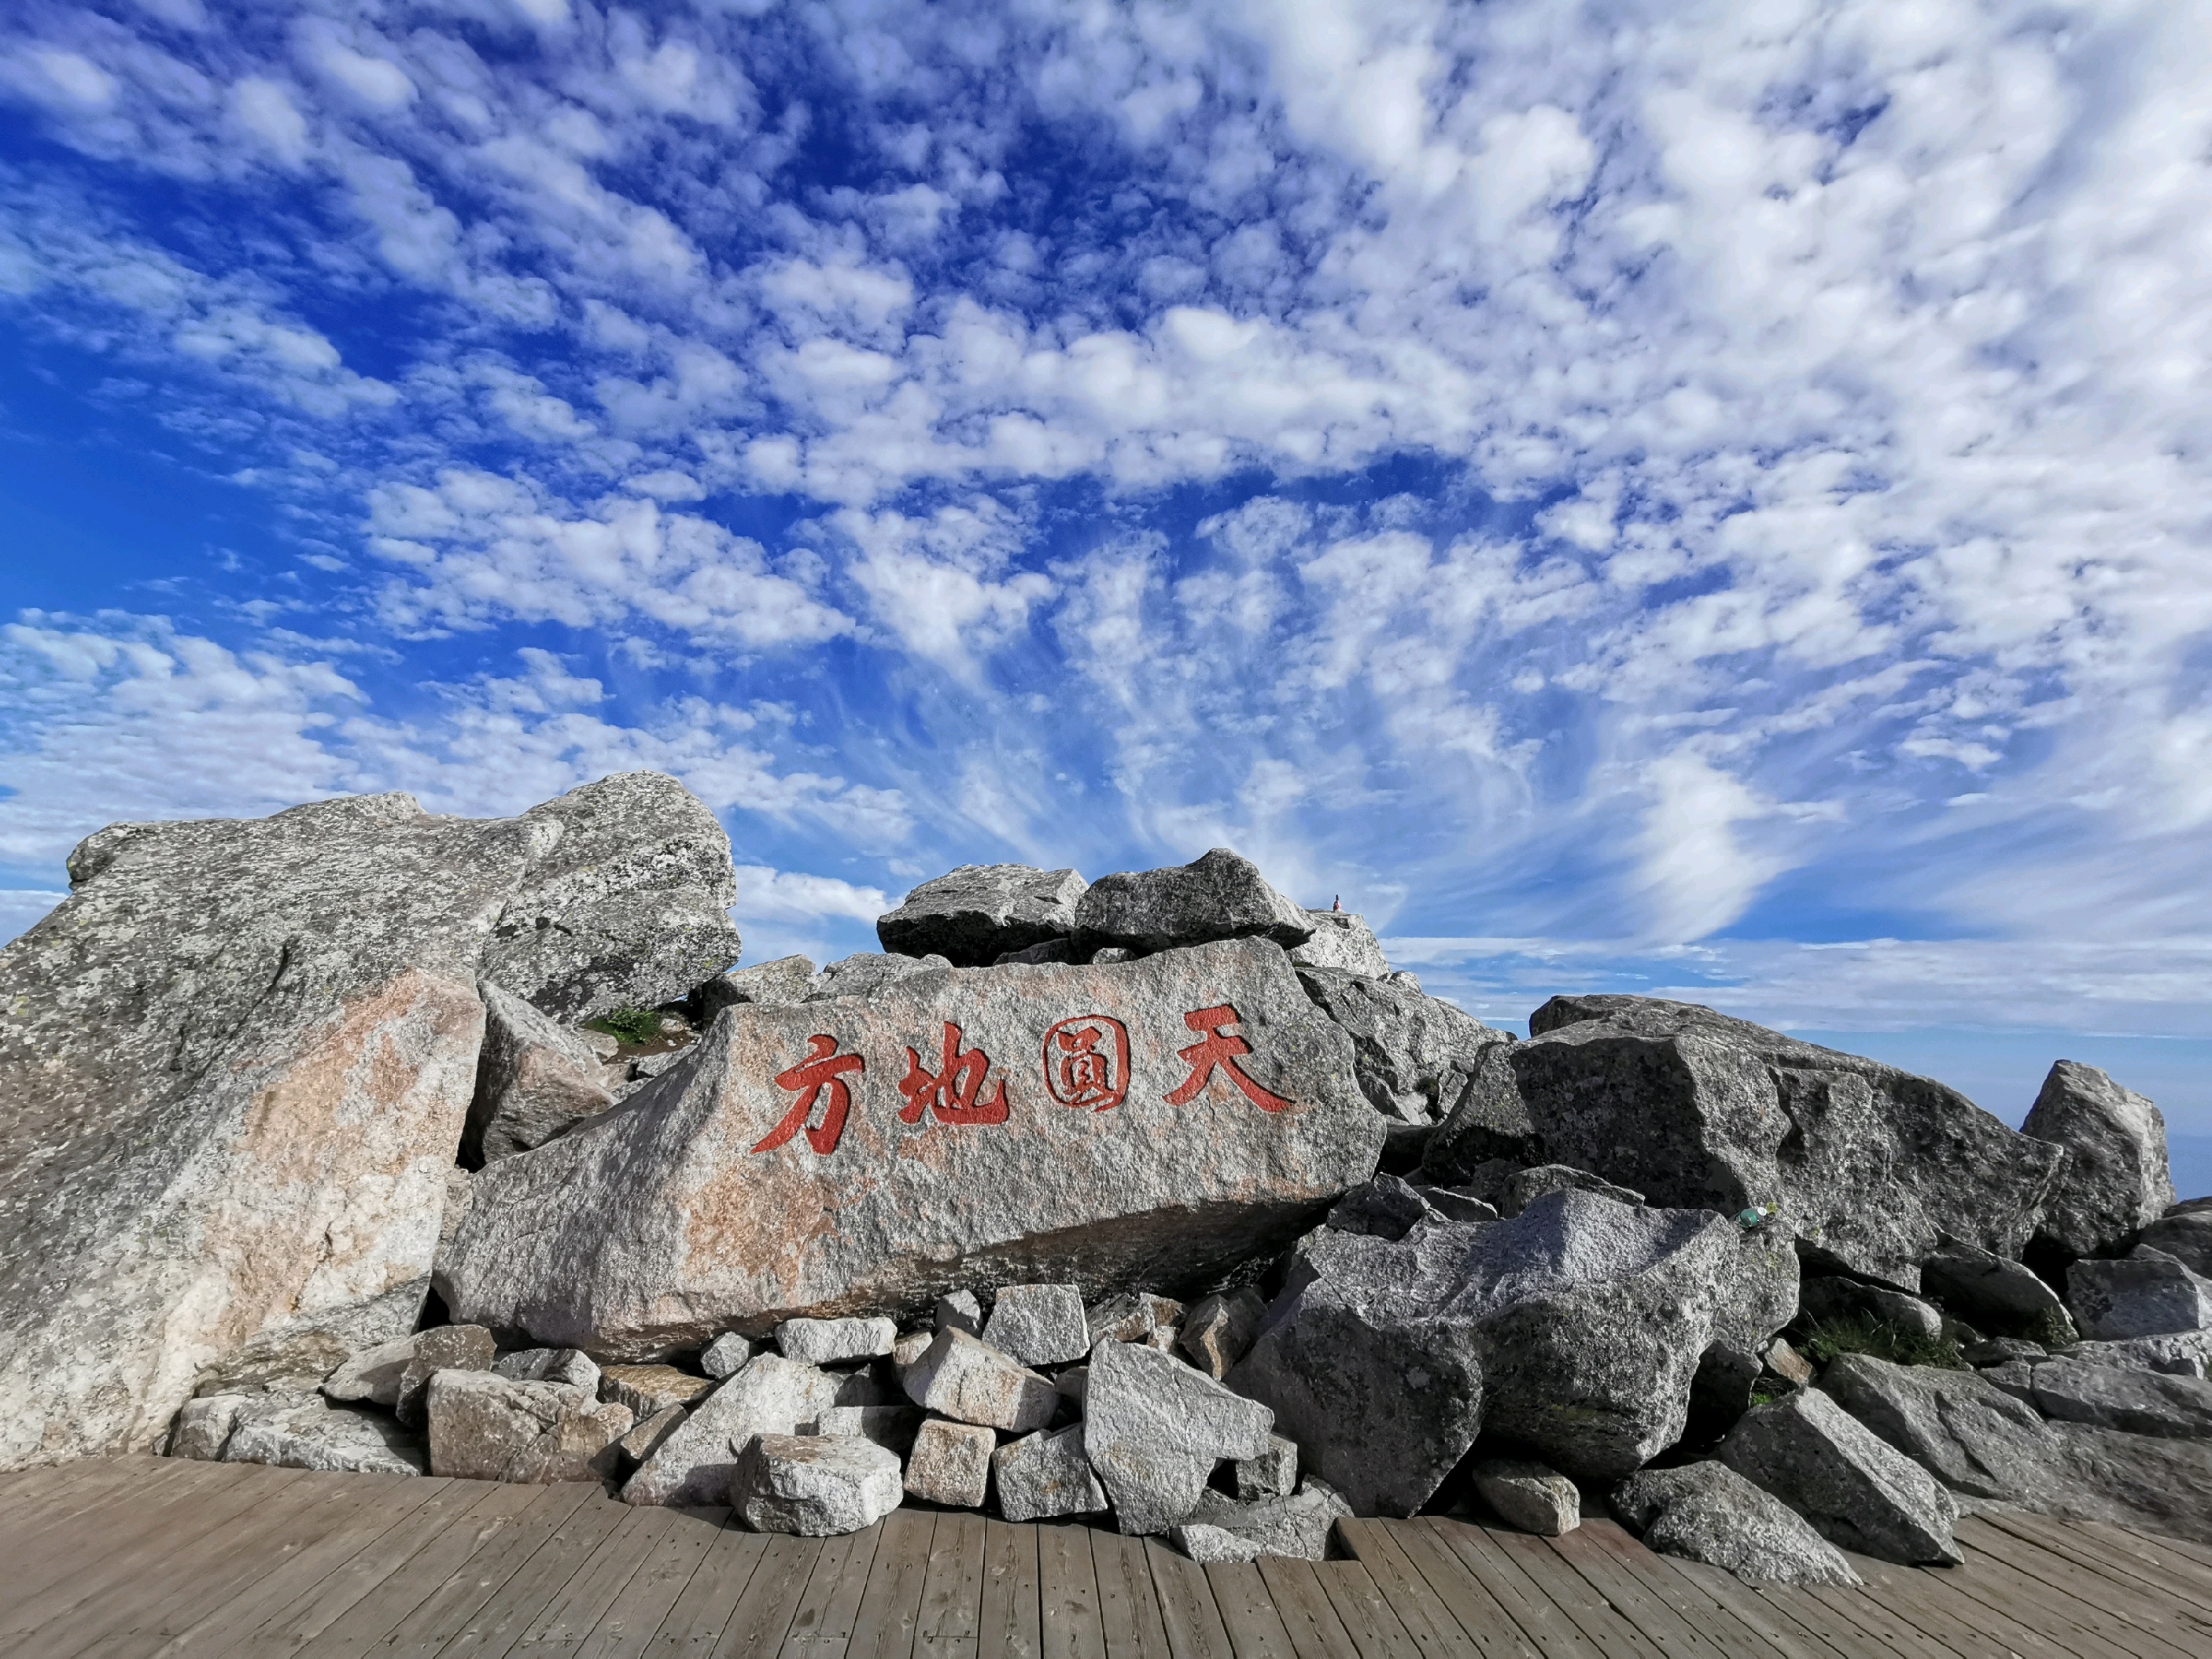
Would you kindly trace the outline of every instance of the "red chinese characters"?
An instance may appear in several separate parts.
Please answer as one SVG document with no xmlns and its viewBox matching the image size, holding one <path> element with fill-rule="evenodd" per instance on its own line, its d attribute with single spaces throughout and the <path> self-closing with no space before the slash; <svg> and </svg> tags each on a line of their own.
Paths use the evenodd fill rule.
<svg viewBox="0 0 2212 1659">
<path fill-rule="evenodd" d="M 1048 1091 L 1056 1102 L 1072 1109 L 1089 1109 L 1103 1113 L 1121 1104 L 1129 1086 L 1129 1041 L 1126 1027 L 1117 1018 L 1092 1013 L 1060 1020 L 1046 1032 L 1043 1043 L 1043 1070 Z"/>
<path fill-rule="evenodd" d="M 851 1091 L 842 1075 L 863 1072 L 866 1060 L 858 1054 L 839 1054 L 837 1039 L 825 1034 L 809 1037 L 809 1052 L 804 1060 L 774 1078 L 777 1088 L 804 1091 L 782 1119 L 752 1150 L 758 1154 L 779 1149 L 804 1125 L 806 1141 L 817 1155 L 825 1157 L 836 1151 L 851 1106 Z M 806 1123 L 818 1097 L 826 1089 L 828 1101 L 819 1126 Z"/>
<path fill-rule="evenodd" d="M 1183 1019 L 1190 1030 L 1201 1035 L 1202 1041 L 1176 1051 L 1191 1068 L 1189 1078 L 1163 1097 L 1170 1105 L 1185 1105 L 1196 1097 L 1218 1070 L 1255 1106 L 1271 1113 L 1287 1110 L 1293 1103 L 1258 1085 L 1236 1062 L 1252 1050 L 1242 1037 L 1223 1029 L 1238 1024 L 1241 1017 L 1231 1005 L 1223 1005 L 1187 1013 Z"/>
<path fill-rule="evenodd" d="M 1003 1079 L 994 1082 L 988 1096 L 981 1093 L 992 1062 L 981 1049 L 961 1050 L 962 1028 L 949 1021 L 945 1023 L 940 1069 L 933 1074 L 922 1064 L 919 1052 L 908 1046 L 909 1070 L 899 1086 L 906 1103 L 897 1115 L 907 1124 L 918 1123 L 927 1108 L 939 1122 L 952 1125 L 1000 1125 L 1008 1121 L 1009 1108 Z"/>
</svg>

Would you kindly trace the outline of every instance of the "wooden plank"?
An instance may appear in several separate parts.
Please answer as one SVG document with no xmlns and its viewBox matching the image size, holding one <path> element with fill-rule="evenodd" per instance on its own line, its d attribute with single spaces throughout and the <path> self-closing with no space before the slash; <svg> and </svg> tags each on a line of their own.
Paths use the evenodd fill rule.
<svg viewBox="0 0 2212 1659">
<path fill-rule="evenodd" d="M 1142 1540 L 1098 1528 L 1091 1534 L 1092 1559 L 1097 1586 L 1103 1639 L 1109 1659 L 1172 1659 L 1158 1595 Z"/>
<path fill-rule="evenodd" d="M 2212 1567 L 2212 1545 L 2144 1531 L 2137 1528 L 2116 1526 L 2114 1529 L 2124 1532 L 2139 1540 L 2192 1559 L 2209 1567 Z"/>
<path fill-rule="evenodd" d="M 1845 1552 L 1846 1559 L 1865 1582 L 1866 1589 L 1850 1590 L 1824 1586 L 1804 1586 L 1802 1593 L 1846 1621 L 1901 1652 L 1926 1655 L 1944 1650 L 1990 1659 L 2009 1653 L 2021 1659 L 2058 1659 L 2069 1651 L 2039 1632 L 2005 1617 L 1994 1617 L 1969 1599 L 1959 1595 L 1944 1579 L 1934 1574 Z"/>
<path fill-rule="evenodd" d="M 1098 1595 L 1089 1528 L 1076 1523 L 1038 1526 L 1040 1650 L 1042 1659 L 1105 1659 L 1103 1628 L 1099 1619 Z"/>
<path fill-rule="evenodd" d="M 1502 1628 L 1479 1619 L 1480 1634 L 1470 1632 L 1431 1586 L 1425 1575 L 1407 1552 L 1403 1540 L 1425 1529 L 1419 1522 L 1391 1523 L 1370 1521 L 1340 1521 L 1339 1532 L 1358 1560 L 1364 1564 L 1425 1659 L 1466 1659 L 1466 1656 L 1485 1656 L 1486 1659 L 1510 1659 L 1532 1650 L 1510 1620 Z M 1432 1569 L 1469 1584 L 1476 1582 L 1447 1551 L 1430 1564 Z M 1455 1583 L 1454 1595 L 1462 1595 L 1462 1583 Z"/>
<path fill-rule="evenodd" d="M 1203 1567 L 1153 1538 L 1142 1540 L 1162 1611 L 1164 1627 L 1174 1659 L 1235 1659 L 1232 1646 Z"/>
<path fill-rule="evenodd" d="M 2015 1511 L 1985 1513 L 1983 1523 L 2001 1528 L 2028 1543 L 2098 1571 L 2115 1583 L 2143 1593 L 2163 1596 L 2190 1617 L 2203 1617 L 2207 1632 L 2212 1632 L 2212 1614 L 2204 1611 L 2212 1602 L 2212 1571 L 2197 1577 L 2146 1552 L 2137 1553 L 2118 1531 L 2101 1533 L 2045 1517 Z"/>
<path fill-rule="evenodd" d="M 1040 1659 L 1042 1647 L 1036 1530 L 1035 1527 L 987 1518 L 978 1624 L 978 1659 Z"/>
<path fill-rule="evenodd" d="M 1360 1659 L 1360 1652 L 1315 1575 L 1310 1561 L 1265 1556 L 1255 1564 L 1271 1601 L 1298 1659 Z"/>
<path fill-rule="evenodd" d="M 2212 1620 L 2199 1624 L 2181 1616 L 2172 1601 L 2134 1582 L 2122 1581 L 2059 1553 L 2020 1539 L 1984 1521 L 1963 1520 L 1955 1534 L 1970 1553 L 1969 1567 L 1985 1560 L 2002 1565 L 2008 1573 L 2033 1587 L 2038 1600 L 2046 1602 L 2055 1595 L 2077 1621 L 2120 1641 L 2124 1630 L 2152 1638 L 2162 1651 L 2197 1645 L 2212 1629 Z"/>
<path fill-rule="evenodd" d="M 782 1659 L 847 1659 L 862 1596 L 875 1557 L 881 1547 L 883 1528 L 880 1523 L 860 1533 L 828 1540 L 796 1610 L 782 1652 Z"/>
<path fill-rule="evenodd" d="M 575 1650 L 577 1659 L 641 1659 L 667 1613 L 688 1584 L 728 1518 L 726 1509 L 669 1509 L 670 1522 L 641 1565 L 611 1601 L 605 1614 Z"/>
<path fill-rule="evenodd" d="M 915 1659 L 976 1659 L 984 1572 L 985 1519 L 980 1513 L 939 1515 L 933 1536 L 914 1644 Z"/>
<path fill-rule="evenodd" d="M 2165 1659 L 2172 1649 L 2163 1638 L 2144 1632 L 2108 1607 L 2087 1604 L 2063 1589 L 2042 1583 L 2009 1565 L 2003 1559 L 1966 1546 L 1966 1563 L 1944 1574 L 1946 1585 L 1993 1610 L 2021 1618 L 2080 1654 L 2085 1644 L 2095 1650 L 2095 1659 Z M 2108 1593 L 2096 1600 L 2118 1600 Z"/>
<path fill-rule="evenodd" d="M 137 1549 L 145 1540 L 162 1538 L 179 1507 L 199 1497 L 243 1486 L 250 1479 L 239 1466 L 193 1462 L 185 1470 L 148 1490 L 136 1490 L 128 1483 L 103 1490 L 96 1501 L 58 1524 L 40 1529 L 32 1545 L 13 1553 L 8 1583 L 0 1591 L 0 1634 L 14 1628 L 8 1615 L 64 1580 L 80 1577 L 96 1563 Z"/>
<path fill-rule="evenodd" d="M 1864 1645 L 1850 1637 L 1838 1640 L 1832 1630 L 1806 1625 L 1788 1609 L 1759 1599 L 1750 1586 L 1723 1568 L 1651 1552 L 1639 1547 L 1639 1559 L 1627 1563 L 1633 1569 L 1680 1581 L 1686 1592 L 1712 1603 L 1782 1659 L 1859 1659 Z"/>
<path fill-rule="evenodd" d="M 767 1659 L 781 1651 L 799 1601 L 822 1554 L 822 1540 L 777 1535 L 768 1540 L 760 1563 L 727 1622 L 720 1644 L 712 1650 L 715 1659 Z"/>
<path fill-rule="evenodd" d="M 1204 1571 L 1237 1659 L 1296 1659 L 1296 1650 L 1255 1563 L 1206 1563 Z"/>
<path fill-rule="evenodd" d="M 1602 1659 L 1603 1650 L 1589 1639 L 1527 1571 L 1498 1545 L 1489 1528 L 1480 1524 L 1443 1517 L 1426 1517 L 1423 1523 L 1474 1574 L 1500 1607 L 1510 1614 L 1522 1634 L 1547 1659 Z"/>
<path fill-rule="evenodd" d="M 1608 1656 L 1635 1655 L 1644 1659 L 1656 1659 L 1660 1651 L 1546 1543 L 1533 1535 L 1506 1529 L 1491 1529 L 1486 1534 L 1490 1542 L 1516 1565 L 1589 1641 Z"/>
<path fill-rule="evenodd" d="M 440 1654 L 455 1659 L 489 1659 L 509 1652 L 547 1605 L 585 1565 L 630 1512 L 629 1507 L 605 1496 L 593 1483 L 581 1505 L 562 1521 L 540 1547 L 471 1616 Z"/>
<path fill-rule="evenodd" d="M 1419 1650 L 1364 1565 L 1354 1559 L 1312 1563 L 1315 1581 L 1328 1596 L 1363 1659 L 1419 1659 Z"/>
<path fill-rule="evenodd" d="M 646 1652 L 660 1659 L 706 1659 L 720 1644 L 732 1616 L 765 1553 L 768 1535 L 746 1529 L 732 1515 L 709 1541 L 705 1553 L 654 1633 Z"/>
<path fill-rule="evenodd" d="M 849 1659 L 911 1659 L 937 1515 L 934 1511 L 900 1509 L 880 1522 L 881 1534 L 859 1605 L 848 1650 Z"/>
<path fill-rule="evenodd" d="M 1415 1520 L 1381 1523 L 1382 1529 L 1437 1597 L 1468 1641 L 1491 1659 L 1540 1659 L 1539 1653 L 1515 1619 L 1459 1557 L 1445 1547 L 1434 1529 Z"/>
<path fill-rule="evenodd" d="M 544 1607 L 517 1641 L 514 1653 L 536 1659 L 566 1658 L 581 1646 L 655 1548 L 677 1525 L 680 1513 L 656 1505 L 625 1505 L 628 1512 L 591 1559 Z"/>
<path fill-rule="evenodd" d="M 1543 1541 L 1563 1563 L 1583 1577 L 1592 1590 L 1668 1659 L 1720 1659 L 1730 1651 L 1711 1633 L 1695 1627 L 1613 1556 L 1579 1528 Z"/>
</svg>

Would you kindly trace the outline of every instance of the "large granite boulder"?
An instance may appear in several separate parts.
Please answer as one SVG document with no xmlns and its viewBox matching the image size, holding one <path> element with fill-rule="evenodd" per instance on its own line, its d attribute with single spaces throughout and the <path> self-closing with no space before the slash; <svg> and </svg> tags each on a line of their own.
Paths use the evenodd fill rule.
<svg viewBox="0 0 2212 1659">
<path fill-rule="evenodd" d="M 903 1495 L 899 1457 L 865 1439 L 852 1437 L 755 1435 L 742 1448 L 729 1485 L 729 1504 L 753 1530 L 807 1536 L 835 1535 L 862 1530 L 899 1505 Z"/>
<path fill-rule="evenodd" d="M 2212 1209 L 2176 1210 L 2143 1228 L 2140 1243 L 2174 1258 L 2201 1277 L 2212 1278 Z"/>
<path fill-rule="evenodd" d="M 1086 883 L 1073 868 L 1047 871 L 1020 865 L 964 866 L 911 890 L 896 909 L 878 919 L 877 933 L 884 951 L 917 957 L 939 954 L 957 967 L 989 967 L 1003 954 L 1072 935 Z"/>
<path fill-rule="evenodd" d="M 1089 1295 L 1199 1284 L 1292 1238 L 1376 1165 L 1384 1127 L 1355 1085 L 1349 1039 L 1310 1006 L 1280 949 L 1257 939 L 1213 944 L 1118 965 L 940 969 L 897 981 L 871 997 L 784 1007 L 738 1005 L 720 1013 L 687 1068 L 558 1140 L 490 1165 L 472 1179 L 470 1210 L 442 1262 L 441 1288 L 455 1316 L 611 1358 L 691 1350 L 727 1328 L 753 1336 L 793 1316 L 923 1315 L 940 1295 L 977 1283 L 1068 1281 Z"/>
<path fill-rule="evenodd" d="M 1301 966 L 1298 976 L 1315 1004 L 1353 1038 L 1357 1080 L 1376 1111 L 1407 1122 L 1428 1124 L 1449 1111 L 1466 1091 L 1486 1048 L 1514 1042 L 1510 1034 L 1490 1029 L 1454 1006 L 1393 980 L 1333 968 Z"/>
<path fill-rule="evenodd" d="M 1931 1253 L 1921 1264 L 1922 1289 L 1956 1315 L 1987 1333 L 2002 1335 L 2027 1332 L 2049 1339 L 2064 1335 L 2072 1325 L 2063 1304 L 2047 1283 L 2026 1265 L 1972 1245 L 1954 1242 Z"/>
<path fill-rule="evenodd" d="M 1219 1462 L 1257 1457 L 1267 1451 L 1274 1418 L 1267 1409 L 1160 1350 L 1107 1338 L 1093 1348 L 1083 1404 L 1084 1451 L 1113 1504 L 1117 1526 L 1125 1534 L 1158 1534 L 1190 1518 Z"/>
<path fill-rule="evenodd" d="M 2212 1327 L 2212 1281 L 2191 1271 L 2182 1261 L 2154 1248 L 2139 1244 L 2126 1259 L 2077 1261 L 2068 1270 L 2067 1302 L 2082 1333 L 2092 1339 L 2115 1340 L 2203 1330 Z"/>
<path fill-rule="evenodd" d="M 2102 1070 L 2063 1059 L 2053 1065 L 2021 1129 L 2026 1135 L 2066 1147 L 2070 1155 L 2053 1182 L 2036 1230 L 2036 1243 L 2063 1257 L 2100 1255 L 2126 1245 L 2146 1225 L 2158 1219 L 2176 1200 L 2169 1173 L 2164 1119 L 2153 1102 L 2120 1085 Z"/>
<path fill-rule="evenodd" d="M 1720 1462 L 1705 1461 L 1668 1468 L 1639 1470 L 1613 1489 L 1608 1501 L 1625 1523 L 1639 1533 L 1647 1548 L 1721 1567 L 1749 1582 L 1856 1586 L 1863 1582 L 1838 1549 L 1814 1530 L 1797 1513 Z"/>
<path fill-rule="evenodd" d="M 1301 965 L 1337 969 L 1380 978 L 1392 972 L 1375 933 L 1362 915 L 1338 910 L 1308 909 L 1304 915 L 1315 930 L 1310 939 L 1291 949 L 1292 960 Z"/>
<path fill-rule="evenodd" d="M 1777 1208 L 1797 1227 L 1810 1263 L 1917 1291 L 1920 1261 L 1948 1236 L 2016 1259 L 2030 1236 L 2063 1151 L 2015 1133 L 1949 1088 L 1870 1060 L 1818 1047 L 1693 1005 L 1626 996 L 1555 997 L 1530 1017 L 1531 1039 L 1492 1051 L 1510 1067 L 1510 1085 L 1547 1156 L 1648 1194 L 1653 1203 L 1735 1213 L 1756 1205 Z M 1501 1074 L 1485 1096 L 1454 1109 L 1503 1117 Z M 1428 1156 L 1441 1157 L 1457 1138 L 1449 1119 Z M 1459 1176 L 1424 1164 L 1439 1185 Z"/>
<path fill-rule="evenodd" d="M 1962 1559 L 1951 1534 L 1959 1512 L 1954 1498 L 1925 1469 L 1878 1437 L 1820 1389 L 1803 1389 L 1747 1413 L 1720 1444 L 1720 1458 L 1740 1474 L 1798 1511 L 1822 1534 L 1842 1547 L 1901 1564 L 1959 1563 Z"/>
<path fill-rule="evenodd" d="M 2212 1441 L 2212 1382 L 2201 1378 L 2087 1363 L 2063 1357 L 2032 1365 L 2029 1385 L 2036 1407 L 2048 1418 L 2138 1434 Z"/>
<path fill-rule="evenodd" d="M 727 849 L 710 817 L 670 779 L 607 780 L 514 819 L 481 822 L 431 816 L 401 794 L 322 801 L 261 820 L 115 825 L 88 839 L 71 857 L 73 896 L 0 953 L 0 1323 L 11 1335 L 0 1352 L 0 1464 L 144 1449 L 161 1432 L 200 1375 L 241 1345 L 378 1302 L 427 1279 L 484 1031 L 477 982 L 487 978 L 534 1002 L 568 1006 L 585 957 L 592 981 L 672 995 L 726 963 L 737 949 L 725 918 L 704 956 L 615 922 L 625 894 L 661 877 L 669 816 L 697 815 L 707 874 L 727 884 Z M 580 848 L 589 849 L 599 899 L 561 900 Z M 524 947 L 540 931 L 560 934 L 561 946 Z"/>
<path fill-rule="evenodd" d="M 487 1012 L 484 1040 L 460 1147 L 461 1162 L 471 1169 L 540 1145 L 611 1106 L 616 1099 L 609 1086 L 610 1069 L 578 1033 L 543 1013 L 522 998 L 488 981 L 478 988 Z"/>
<path fill-rule="evenodd" d="M 1076 945 L 1082 952 L 1110 947 L 1147 952 L 1243 937 L 1268 939 L 1287 949 L 1304 944 L 1316 932 L 1310 914 L 1273 888 L 1252 863 L 1229 849 L 1214 848 L 1189 865 L 1138 872 L 1118 872 L 1103 877 L 1085 890 L 1076 908 Z"/>
</svg>

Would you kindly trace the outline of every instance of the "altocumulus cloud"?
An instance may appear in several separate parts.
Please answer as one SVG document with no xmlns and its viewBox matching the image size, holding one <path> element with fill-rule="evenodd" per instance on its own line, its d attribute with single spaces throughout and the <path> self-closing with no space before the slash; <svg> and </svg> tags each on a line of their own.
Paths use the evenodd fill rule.
<svg viewBox="0 0 2212 1659">
<path fill-rule="evenodd" d="M 955 862 L 1018 858 L 1103 871 L 1237 844 L 1310 902 L 1364 908 L 1438 986 L 1476 1000 L 1580 982 L 1664 987 L 1798 1023 L 1987 1022 L 2206 1034 L 2204 836 L 2212 818 L 2212 4 L 1448 3 L 590 6 L 567 0 L 20 4 L 0 35 L 0 307 L 12 337 L 7 477 L 34 537 L 0 653 L 0 873 L 19 926 L 76 837 L 112 818 L 258 810 L 334 790 L 410 787 L 441 811 L 508 811 L 605 769 L 665 767 L 722 811 L 766 942 L 856 943 L 883 896 Z M 112 566 L 64 556 L 58 453 L 123 495 L 173 494 Z"/>
</svg>

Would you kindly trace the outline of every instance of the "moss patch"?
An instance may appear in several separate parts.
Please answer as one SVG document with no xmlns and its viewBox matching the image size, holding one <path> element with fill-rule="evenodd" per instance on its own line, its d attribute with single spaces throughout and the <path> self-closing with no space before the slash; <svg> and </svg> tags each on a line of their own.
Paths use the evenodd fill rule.
<svg viewBox="0 0 2212 1659">
<path fill-rule="evenodd" d="M 1932 1340 L 1919 1332 L 1891 1322 L 1869 1313 L 1856 1313 L 1811 1322 L 1796 1346 L 1818 1365 L 1824 1366 L 1841 1353 L 1859 1352 L 1902 1365 L 1926 1365 L 1963 1370 L 1968 1368 L 1955 1340 L 1947 1337 Z"/>
<path fill-rule="evenodd" d="M 586 1023 L 586 1028 L 613 1036 L 627 1044 L 642 1044 L 660 1035 L 661 1028 L 660 1016 L 653 1011 L 635 1008 L 620 1008 Z"/>
</svg>

